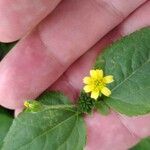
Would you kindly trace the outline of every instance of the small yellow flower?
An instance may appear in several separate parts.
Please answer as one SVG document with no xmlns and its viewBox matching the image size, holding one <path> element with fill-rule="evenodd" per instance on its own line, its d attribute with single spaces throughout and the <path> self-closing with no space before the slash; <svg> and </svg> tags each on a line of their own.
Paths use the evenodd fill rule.
<svg viewBox="0 0 150 150">
<path fill-rule="evenodd" d="M 90 76 L 88 76 L 83 79 L 83 83 L 86 84 L 83 89 L 85 89 L 83 90 L 87 93 L 91 93 L 91 98 L 95 99 L 95 100 L 100 96 L 102 95 L 100 94 L 103 94 L 108 97 L 109 95 L 110 97 L 111 91 L 105 86 L 108 84 L 114 81 L 113 78 L 113 76 L 111 75 L 105 76 L 104 78 L 103 74 L 103 70 L 95 69 L 97 70 L 91 70 L 90 72 Z"/>
<path fill-rule="evenodd" d="M 34 108 L 34 103 L 31 101 L 25 101 L 24 104 L 25 107 L 28 108 Z"/>
<path fill-rule="evenodd" d="M 24 104 L 25 107 L 28 108 L 30 107 L 30 103 L 27 101 L 25 101 Z"/>
</svg>

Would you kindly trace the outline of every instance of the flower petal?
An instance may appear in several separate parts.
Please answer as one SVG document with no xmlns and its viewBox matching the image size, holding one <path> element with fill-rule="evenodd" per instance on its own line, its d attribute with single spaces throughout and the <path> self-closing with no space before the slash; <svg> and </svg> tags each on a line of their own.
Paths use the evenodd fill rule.
<svg viewBox="0 0 150 150">
<path fill-rule="evenodd" d="M 97 78 L 97 71 L 95 70 L 90 70 L 90 74 L 92 78 Z"/>
<path fill-rule="evenodd" d="M 96 69 L 97 74 L 98 78 L 103 78 L 103 70 Z"/>
<path fill-rule="evenodd" d="M 95 99 L 96 100 L 99 96 L 99 91 L 98 90 L 96 91 L 92 91 L 91 94 L 91 98 Z"/>
<path fill-rule="evenodd" d="M 107 87 L 103 87 L 101 91 L 101 93 L 108 97 L 109 95 L 110 97 L 111 92 Z"/>
<path fill-rule="evenodd" d="M 92 91 L 93 89 L 94 88 L 90 85 L 85 85 L 87 86 L 83 86 L 85 87 L 83 88 L 86 93 L 88 93 Z"/>
<path fill-rule="evenodd" d="M 86 84 L 91 84 L 92 82 L 92 81 L 91 77 L 86 77 L 83 79 L 83 83 Z"/>
<path fill-rule="evenodd" d="M 112 75 L 107 75 L 109 76 L 105 76 L 103 79 L 104 83 L 108 83 L 106 84 L 113 82 L 114 80 Z"/>
<path fill-rule="evenodd" d="M 24 105 L 27 109 L 29 107 L 29 103 L 30 102 L 26 101 L 25 100 Z"/>
</svg>

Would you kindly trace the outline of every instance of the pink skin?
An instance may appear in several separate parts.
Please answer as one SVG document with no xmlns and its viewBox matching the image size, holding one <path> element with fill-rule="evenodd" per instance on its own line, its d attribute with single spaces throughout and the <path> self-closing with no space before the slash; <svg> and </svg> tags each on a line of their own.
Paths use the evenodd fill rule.
<svg viewBox="0 0 150 150">
<path fill-rule="evenodd" d="M 0 41 L 7 42 L 14 41 L 19 39 L 28 32 L 34 27 L 51 12 L 57 5 L 61 0 L 18 0 L 1 0 L 0 3 Z"/>
<path fill-rule="evenodd" d="M 0 104 L 6 107 L 19 110 L 22 106 L 24 100 L 34 98 L 36 97 L 49 86 L 60 77 L 60 79 L 53 85 L 52 89 L 60 90 L 68 94 L 71 98 L 75 98 L 82 87 L 82 78 L 87 74 L 93 63 L 98 52 L 109 43 L 119 37 L 120 33 L 123 35 L 127 34 L 139 28 L 150 24 L 150 19 L 148 14 L 150 7 L 150 2 L 147 3 L 132 14 L 125 22 L 112 32 L 106 36 L 94 47 L 87 53 L 78 60 L 77 59 L 82 55 L 101 38 L 109 31 L 122 21 L 124 17 L 128 15 L 145 1 L 139 0 L 134 1 L 127 0 L 123 1 L 115 0 L 105 0 L 110 2 L 108 3 L 95 3 L 95 1 L 85 0 L 82 1 L 78 0 L 67 0 L 62 2 L 59 7 L 39 25 L 32 33 L 21 40 L 17 46 L 2 60 L 0 68 Z M 110 116 L 104 117 L 96 113 L 92 116 L 85 118 L 88 131 L 88 141 L 86 146 L 86 150 L 105 150 L 109 149 L 120 150 L 125 150 L 137 142 L 140 138 L 150 134 L 150 120 L 149 116 L 131 118 L 112 113 Z M 69 66 L 69 68 L 63 76 L 61 76 L 62 74 Z M 142 23 L 140 18 L 145 18 Z M 76 59 L 77 61 L 71 66 L 70 66 Z M 60 54 L 60 48 L 62 52 Z"/>
</svg>

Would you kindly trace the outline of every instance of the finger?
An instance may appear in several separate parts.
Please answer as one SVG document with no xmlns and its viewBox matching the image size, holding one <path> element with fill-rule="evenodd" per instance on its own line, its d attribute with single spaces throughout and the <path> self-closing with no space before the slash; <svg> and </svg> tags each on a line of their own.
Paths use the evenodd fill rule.
<svg viewBox="0 0 150 150">
<path fill-rule="evenodd" d="M 33 28 L 44 18 L 52 11 L 61 0 L 20 0 L 13 1 L 11 0 L 1 0 L 0 3 L 0 41 L 7 42 L 15 41 L 19 39 Z"/>
<path fill-rule="evenodd" d="M 86 150 L 109 149 L 112 147 L 115 149 L 127 149 L 133 145 L 141 138 L 150 135 L 150 117 L 149 115 L 141 117 L 130 117 L 120 116 L 114 113 L 109 116 L 105 117 L 96 113 L 91 117 L 86 117 L 86 121 L 88 133 L 87 143 Z M 98 53 L 107 45 L 121 36 L 127 35 L 129 33 L 146 26 L 150 26 L 150 18 L 149 14 L 150 6 L 150 2 L 148 2 L 136 11 L 122 23 L 119 27 L 104 38 L 98 43 L 88 52 L 72 65 L 64 74 L 50 89 L 62 91 L 67 94 L 73 99 L 77 96 L 79 92 L 82 87 L 82 80 L 84 76 L 88 73 Z M 142 22 L 141 20 L 142 17 Z"/>
<path fill-rule="evenodd" d="M 24 108 L 19 108 L 15 110 L 14 113 L 14 117 L 17 117 L 22 111 L 23 113 Z"/>
<path fill-rule="evenodd" d="M 43 91 L 51 84 L 58 79 L 58 78 L 68 67 L 71 64 L 79 57 L 88 49 L 93 45 L 103 36 L 110 30 L 115 26 L 122 21 L 122 19 L 130 13 L 146 0 L 127 1 L 123 1 L 113 0 L 105 2 L 100 0 L 95 1 L 87 0 L 75 0 L 65 0 L 57 7 L 55 11 L 38 26 L 38 28 L 24 39 L 20 41 L 14 49 L 2 60 L 0 68 L 0 104 L 6 107 L 13 109 L 17 108 L 22 107 L 24 100 L 29 99 L 33 99 L 39 95 Z"/>
<path fill-rule="evenodd" d="M 112 113 L 108 116 L 104 116 L 99 114 L 95 112 L 92 116 L 89 116 L 85 118 L 87 130 L 87 141 L 86 145 L 85 150 L 111 150 L 109 149 L 116 150 L 126 150 L 128 149 L 137 142 L 139 138 L 131 132 L 124 126 L 123 125 L 118 118 L 117 114 L 113 113 Z"/>
</svg>

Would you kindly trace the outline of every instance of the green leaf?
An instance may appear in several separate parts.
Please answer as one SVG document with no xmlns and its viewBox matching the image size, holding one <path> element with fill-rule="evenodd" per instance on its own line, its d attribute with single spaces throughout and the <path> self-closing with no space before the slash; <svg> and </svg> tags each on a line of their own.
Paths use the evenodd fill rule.
<svg viewBox="0 0 150 150">
<path fill-rule="evenodd" d="M 9 43 L 1 43 L 0 41 L 0 60 L 2 60 L 2 59 L 9 51 L 16 43 L 17 42 Z"/>
<path fill-rule="evenodd" d="M 13 119 L 13 118 L 9 111 L 5 109 L 0 107 L 0 150 L 3 142 L 3 138 L 4 139 L 12 123 Z"/>
<path fill-rule="evenodd" d="M 15 119 L 11 128 L 4 141 L 4 146 L 3 144 L 2 150 L 14 150 L 18 149 L 23 150 L 59 150 L 82 150 L 85 145 L 86 137 L 86 133 L 84 121 L 82 117 L 78 115 L 78 113 L 73 105 L 67 104 L 61 104 L 64 103 L 60 101 L 59 104 L 53 105 L 54 104 L 47 106 L 47 108 L 37 112 L 26 112 L 22 113 L 19 117 Z M 51 94 L 47 94 L 45 101 L 49 101 L 50 105 L 51 104 L 51 100 L 53 101 L 54 99 L 52 92 Z M 55 95 L 57 97 L 62 96 L 61 94 L 57 94 L 57 96 Z M 47 96 L 50 95 L 52 94 L 52 100 L 51 96 Z"/>
<path fill-rule="evenodd" d="M 131 150 L 150 150 L 150 137 L 148 137 L 143 139 L 139 142 L 139 143 L 130 149 Z"/>
<path fill-rule="evenodd" d="M 103 102 L 105 101 L 98 101 L 95 105 L 96 108 L 99 113 L 103 115 L 109 115 L 110 114 L 110 110 L 108 106 Z"/>
<path fill-rule="evenodd" d="M 127 36 L 116 42 L 105 50 L 103 54 L 99 56 L 96 62 L 95 67 L 96 68 L 103 69 L 106 76 L 107 75 L 113 75 L 115 80 L 109 87 L 111 89 L 112 93 L 110 97 L 106 98 L 107 97 L 104 98 L 105 102 L 106 103 L 115 110 L 119 112 L 130 116 L 146 114 L 150 112 L 150 56 L 150 28 L 148 27 L 142 29 Z"/>
<path fill-rule="evenodd" d="M 46 105 L 50 105 L 65 104 L 70 104 L 69 100 L 66 96 L 65 97 L 63 93 L 58 92 L 54 91 L 48 92 L 47 91 L 45 92 L 37 98 L 37 100 Z"/>
</svg>

